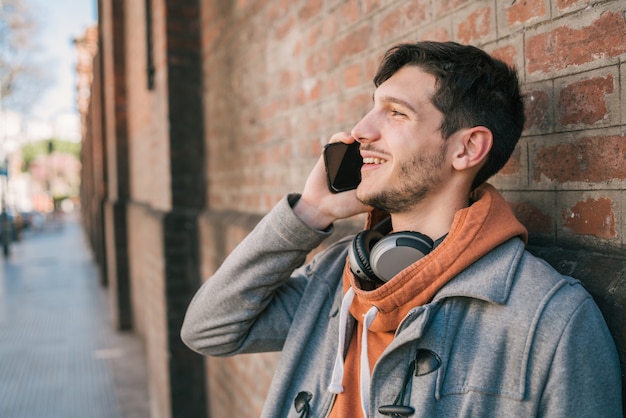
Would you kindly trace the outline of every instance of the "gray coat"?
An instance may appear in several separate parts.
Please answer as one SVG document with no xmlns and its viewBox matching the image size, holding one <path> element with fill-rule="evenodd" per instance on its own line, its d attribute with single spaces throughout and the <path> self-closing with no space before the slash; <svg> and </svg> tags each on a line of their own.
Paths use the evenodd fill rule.
<svg viewBox="0 0 626 418">
<path fill-rule="evenodd" d="M 393 342 L 383 353 L 372 371 L 369 417 L 380 416 L 379 406 L 392 404 L 401 391 L 408 397 L 404 403 L 415 408 L 414 417 L 621 417 L 621 374 L 616 348 L 602 316 L 594 301 L 577 280 L 560 275 L 546 263 L 526 252 L 522 241 L 514 238 L 495 248 L 444 286 L 429 305 L 415 307 L 400 324 Z M 263 411 L 263 417 L 298 417 L 293 401 L 302 390 L 311 393 L 310 417 L 325 417 L 330 409 L 335 396 L 328 391 L 336 349 L 342 291 L 341 280 L 350 238 L 343 239 L 317 255 L 309 264 L 302 266 L 308 253 L 331 233 L 309 229 L 292 211 L 289 201 L 286 197 L 273 209 L 230 255 L 216 273 L 201 287 L 188 308 L 181 335 L 187 345 L 201 354 L 217 356 L 283 350 Z M 409 363 L 418 358 L 418 370 L 409 369 Z M 402 382 L 407 374 L 413 377 L 408 385 Z"/>
</svg>

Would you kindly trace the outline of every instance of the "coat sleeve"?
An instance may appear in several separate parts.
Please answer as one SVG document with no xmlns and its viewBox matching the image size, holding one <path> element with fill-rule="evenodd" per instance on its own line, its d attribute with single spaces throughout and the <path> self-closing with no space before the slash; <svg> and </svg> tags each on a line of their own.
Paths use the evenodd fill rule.
<svg viewBox="0 0 626 418">
<path fill-rule="evenodd" d="M 620 364 L 615 344 L 602 315 L 593 299 L 589 296 L 575 310 L 562 334 L 557 347 L 540 404 L 539 416 L 554 417 L 622 417 L 621 380 Z"/>
<path fill-rule="evenodd" d="M 274 351 L 281 349 L 307 284 L 306 270 L 298 267 L 303 264 L 308 253 L 318 246 L 332 231 L 318 231 L 310 228 L 293 213 L 292 205 L 299 196 L 291 195 L 282 199 L 259 223 L 254 229 L 232 252 L 212 277 L 207 280 L 196 293 L 187 310 L 181 331 L 181 338 L 193 350 L 205 355 L 226 356 L 240 353 Z"/>
</svg>

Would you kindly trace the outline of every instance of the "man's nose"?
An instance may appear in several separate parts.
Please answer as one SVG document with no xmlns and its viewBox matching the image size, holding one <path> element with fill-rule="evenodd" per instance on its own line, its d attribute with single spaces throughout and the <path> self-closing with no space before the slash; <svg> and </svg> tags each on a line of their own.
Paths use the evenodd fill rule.
<svg viewBox="0 0 626 418">
<path fill-rule="evenodd" d="M 375 141 L 379 136 L 377 126 L 374 122 L 374 118 L 371 112 L 363 117 L 352 129 L 350 133 L 352 137 L 356 140 L 361 143 Z"/>
</svg>

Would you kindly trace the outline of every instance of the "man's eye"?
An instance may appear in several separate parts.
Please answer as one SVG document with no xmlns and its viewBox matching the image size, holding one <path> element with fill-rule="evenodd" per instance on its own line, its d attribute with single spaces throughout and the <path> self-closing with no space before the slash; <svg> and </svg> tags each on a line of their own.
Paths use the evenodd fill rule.
<svg viewBox="0 0 626 418">
<path fill-rule="evenodd" d="M 397 110 L 391 110 L 391 114 L 394 116 L 407 116 L 404 113 Z"/>
</svg>

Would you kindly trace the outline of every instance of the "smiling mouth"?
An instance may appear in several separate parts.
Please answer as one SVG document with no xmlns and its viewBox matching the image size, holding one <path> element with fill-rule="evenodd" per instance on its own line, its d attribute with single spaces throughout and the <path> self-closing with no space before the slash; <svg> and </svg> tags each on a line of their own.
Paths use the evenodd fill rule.
<svg viewBox="0 0 626 418">
<path fill-rule="evenodd" d="M 378 165 L 379 164 L 383 164 L 387 162 L 387 160 L 379 158 L 371 157 L 365 157 L 367 158 L 363 158 L 363 163 L 366 164 L 374 164 Z"/>
</svg>

